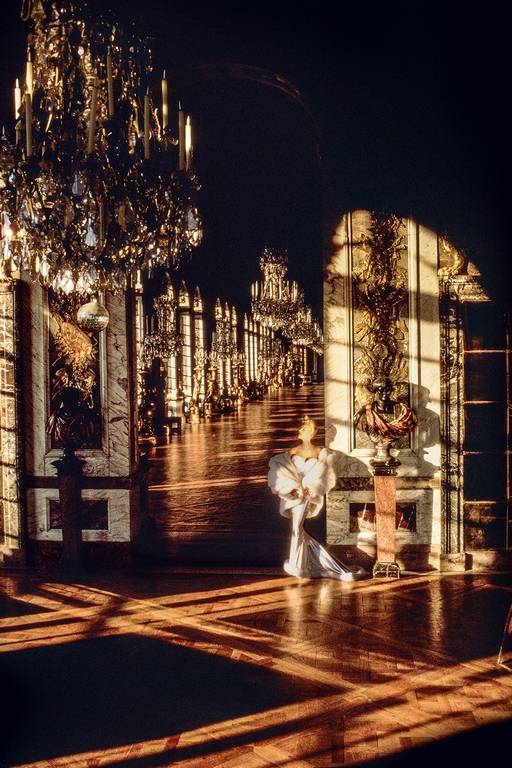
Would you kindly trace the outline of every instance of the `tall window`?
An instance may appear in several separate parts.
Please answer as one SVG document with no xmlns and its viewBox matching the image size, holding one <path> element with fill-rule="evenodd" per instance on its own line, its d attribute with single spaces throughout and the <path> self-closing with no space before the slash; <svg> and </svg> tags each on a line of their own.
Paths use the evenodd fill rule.
<svg viewBox="0 0 512 768">
<path fill-rule="evenodd" d="M 511 449 L 510 426 L 511 407 L 510 396 L 510 319 L 499 312 L 494 302 L 465 303 L 464 336 L 464 514 L 465 546 L 469 549 L 488 549 L 512 546 L 512 536 L 510 512 L 510 453 Z"/>
<path fill-rule="evenodd" d="M 185 396 L 191 396 L 192 392 L 192 354 L 191 331 L 191 320 L 189 312 L 182 312 L 180 315 L 180 329 L 183 339 L 183 345 L 181 353 L 182 384 L 183 390 Z"/>
<path fill-rule="evenodd" d="M 194 314 L 194 350 L 199 350 L 204 348 L 204 334 L 203 317 L 199 314 Z M 204 368 L 201 374 L 200 390 L 199 394 L 202 399 L 205 393 L 205 383 Z"/>
<path fill-rule="evenodd" d="M 244 342 L 245 364 L 245 373 L 246 379 L 248 382 L 251 378 L 250 353 L 250 349 L 249 332 L 248 328 L 244 327 Z"/>
</svg>

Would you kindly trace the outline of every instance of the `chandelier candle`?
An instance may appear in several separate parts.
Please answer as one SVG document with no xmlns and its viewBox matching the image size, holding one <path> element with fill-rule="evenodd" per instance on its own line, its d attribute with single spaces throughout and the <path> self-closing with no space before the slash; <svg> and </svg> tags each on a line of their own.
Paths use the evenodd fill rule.
<svg viewBox="0 0 512 768">
<path fill-rule="evenodd" d="M 107 83 L 108 105 L 108 114 L 111 118 L 114 114 L 114 98 L 113 77 L 112 56 L 109 49 L 107 56 Z"/>
<path fill-rule="evenodd" d="M 94 152 L 95 144 L 95 131 L 96 123 L 97 101 L 97 79 L 94 78 L 91 92 L 90 111 L 89 120 L 88 139 L 87 154 L 90 155 Z"/>
<path fill-rule="evenodd" d="M 161 83 L 162 97 L 162 127 L 164 131 L 168 128 L 168 88 L 166 76 L 166 72 L 164 69 L 163 76 Z"/>
<path fill-rule="evenodd" d="M 191 116 L 187 116 L 185 128 L 185 155 L 186 169 L 189 170 L 191 158 L 192 142 L 192 129 L 190 117 Z"/>
<path fill-rule="evenodd" d="M 185 125 L 184 114 L 181 107 L 181 102 L 179 102 L 178 127 L 179 151 L 179 170 L 185 170 Z"/>
<path fill-rule="evenodd" d="M 25 109 L 26 131 L 26 152 L 27 158 L 32 156 L 33 152 L 32 131 L 32 102 L 30 93 L 27 91 L 25 94 Z"/>
<path fill-rule="evenodd" d="M 18 124 L 19 119 L 20 115 L 21 105 L 21 89 L 19 83 L 19 79 L 16 79 L 14 91 L 14 106 L 15 110 L 16 132 L 16 144 L 18 144 L 21 139 L 21 131 Z"/>
<path fill-rule="evenodd" d="M 33 68 L 30 50 L 29 49 L 27 54 L 26 71 L 26 76 L 25 80 L 26 90 L 32 97 L 33 91 Z"/>
<path fill-rule="evenodd" d="M 144 97 L 144 159 L 149 159 L 150 155 L 150 103 L 149 88 Z"/>
</svg>

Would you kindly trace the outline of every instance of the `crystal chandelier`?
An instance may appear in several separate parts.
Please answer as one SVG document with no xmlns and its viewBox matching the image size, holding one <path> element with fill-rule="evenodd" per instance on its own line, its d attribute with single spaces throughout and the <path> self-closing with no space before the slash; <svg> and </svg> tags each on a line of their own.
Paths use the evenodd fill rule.
<svg viewBox="0 0 512 768">
<path fill-rule="evenodd" d="M 233 336 L 233 329 L 230 312 L 226 304 L 226 310 L 223 316 L 220 300 L 217 299 L 215 310 L 215 331 L 212 335 L 212 339 L 211 350 L 217 360 L 221 360 L 225 361 L 232 358 L 236 354 L 237 350 L 236 342 Z"/>
<path fill-rule="evenodd" d="M 202 239 L 201 221 L 195 198 L 199 187 L 192 168 L 191 123 L 179 109 L 177 122 L 178 138 L 174 138 L 169 124 L 169 107 L 165 74 L 161 82 L 162 95 L 161 110 L 154 102 L 150 91 L 151 53 L 140 39 L 124 36 L 116 22 L 91 17 L 85 6 L 71 1 L 29 0 L 27 18 L 31 22 L 24 93 L 16 81 L 15 96 L 15 126 L 12 142 L 5 133 L 0 142 L 0 265 L 6 274 L 22 270 L 57 291 L 88 294 L 107 289 L 113 291 L 125 289 L 138 270 L 177 266 L 182 256 L 190 252 Z"/>
<path fill-rule="evenodd" d="M 303 305 L 303 296 L 296 282 L 291 283 L 285 279 L 287 268 L 287 253 L 283 250 L 264 248 L 260 260 L 260 265 L 263 276 L 263 281 L 252 284 L 252 313 L 255 319 L 265 326 L 278 330 L 290 325 Z"/>
<path fill-rule="evenodd" d="M 164 361 L 177 354 L 181 351 L 183 344 L 182 335 L 177 331 L 175 310 L 177 305 L 172 286 L 170 284 L 167 291 L 153 301 L 156 317 L 156 330 L 144 336 L 140 354 L 142 365 L 146 368 L 150 367 L 154 359 L 158 358 Z"/>
<path fill-rule="evenodd" d="M 290 338 L 294 344 L 310 348 L 318 354 L 323 354 L 323 336 L 318 321 L 312 319 L 312 311 L 310 307 L 303 307 L 298 313 L 292 324 L 288 327 L 283 329 L 283 334 Z"/>
</svg>

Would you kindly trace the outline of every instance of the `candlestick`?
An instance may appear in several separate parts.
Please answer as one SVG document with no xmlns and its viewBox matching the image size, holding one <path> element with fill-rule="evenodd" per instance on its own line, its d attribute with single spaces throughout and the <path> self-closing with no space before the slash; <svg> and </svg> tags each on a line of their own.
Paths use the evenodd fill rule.
<svg viewBox="0 0 512 768">
<path fill-rule="evenodd" d="M 27 53 L 26 70 L 26 76 L 25 80 L 26 90 L 32 97 L 33 91 L 33 67 L 32 63 L 30 49 Z"/>
<path fill-rule="evenodd" d="M 32 132 L 32 107 L 31 96 L 29 92 L 25 92 L 25 111 L 26 133 L 26 153 L 27 157 L 31 157 L 33 153 Z"/>
<path fill-rule="evenodd" d="M 95 142 L 96 113 L 97 111 L 97 80 L 95 77 L 92 85 L 88 132 L 88 137 L 87 154 L 90 155 L 94 152 Z"/>
<path fill-rule="evenodd" d="M 148 88 L 144 97 L 144 159 L 149 159 L 150 155 L 150 113 L 149 92 Z"/>
<path fill-rule="evenodd" d="M 178 125 L 179 151 L 179 170 L 185 170 L 185 123 L 184 116 L 183 112 L 181 108 L 181 103 L 179 103 Z"/>
<path fill-rule="evenodd" d="M 187 116 L 185 128 L 185 159 L 187 171 L 189 168 L 191 159 L 192 141 L 192 130 L 190 116 Z"/>
<path fill-rule="evenodd" d="M 113 76 L 113 71 L 111 53 L 110 55 L 110 48 L 107 54 L 107 84 L 108 106 L 108 114 L 111 118 L 114 114 L 114 99 Z"/>
<path fill-rule="evenodd" d="M 162 95 L 162 127 L 164 131 L 168 126 L 168 92 L 166 75 L 166 71 L 164 69 L 163 76 L 161 83 Z"/>
</svg>

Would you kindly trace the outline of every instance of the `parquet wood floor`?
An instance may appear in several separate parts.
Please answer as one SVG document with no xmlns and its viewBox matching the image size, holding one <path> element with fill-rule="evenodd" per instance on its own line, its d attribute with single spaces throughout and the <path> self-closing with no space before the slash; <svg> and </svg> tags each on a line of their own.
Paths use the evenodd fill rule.
<svg viewBox="0 0 512 768">
<path fill-rule="evenodd" d="M 302 416 L 307 413 L 318 422 L 317 444 L 323 445 L 324 397 L 322 384 L 294 388 L 288 387 L 269 393 L 264 400 L 245 404 L 237 414 L 224 415 L 199 424 L 187 424 L 182 436 L 173 436 L 171 444 L 150 448 L 149 511 L 154 522 L 157 540 L 154 550 L 174 563 L 241 566 L 250 563 L 266 566 L 279 566 L 286 557 L 289 546 L 289 521 L 279 515 L 277 502 L 267 486 L 268 463 L 271 456 L 297 444 L 297 433 Z M 316 521 L 311 521 L 310 530 L 320 536 Z"/>
<path fill-rule="evenodd" d="M 425 765 L 449 759 L 464 765 L 476 765 L 476 748 L 487 744 L 487 759 L 498 758 L 512 714 L 512 672 L 495 664 L 512 590 L 505 576 L 477 574 L 419 575 L 396 581 L 369 580 L 351 584 L 289 577 L 160 573 L 85 575 L 72 581 L 11 572 L 3 576 L 0 603 L 0 669 L 4 707 L 1 765 L 36 768 L 147 768 L 172 765 L 187 768 L 323 768 L 358 764 Z"/>
</svg>

